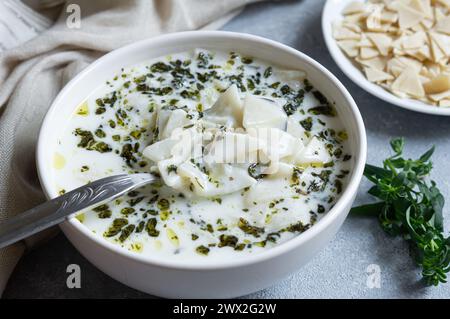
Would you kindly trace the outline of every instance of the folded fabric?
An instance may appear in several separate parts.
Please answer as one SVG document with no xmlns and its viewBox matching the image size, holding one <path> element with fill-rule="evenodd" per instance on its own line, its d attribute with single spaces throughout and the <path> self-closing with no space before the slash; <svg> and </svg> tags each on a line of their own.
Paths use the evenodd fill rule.
<svg viewBox="0 0 450 319">
<path fill-rule="evenodd" d="M 106 52 L 130 43 L 164 33 L 205 28 L 218 28 L 235 14 L 237 10 L 246 4 L 257 0 L 112 0 L 71 0 L 71 5 L 79 6 L 81 13 L 80 28 L 71 28 L 67 22 L 72 12 L 64 7 L 54 25 L 36 37 L 17 47 L 0 53 L 0 159 L 0 222 L 45 200 L 37 178 L 34 154 L 37 137 L 42 120 L 52 101 L 64 84 L 91 62 Z M 35 242 L 33 238 L 0 250 L 0 296 L 17 262 L 27 247 Z"/>
</svg>

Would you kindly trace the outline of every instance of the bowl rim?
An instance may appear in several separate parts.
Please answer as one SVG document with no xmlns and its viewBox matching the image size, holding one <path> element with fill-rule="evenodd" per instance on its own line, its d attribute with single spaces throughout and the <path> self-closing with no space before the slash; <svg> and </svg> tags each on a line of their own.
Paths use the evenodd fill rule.
<svg viewBox="0 0 450 319">
<path fill-rule="evenodd" d="M 322 32 L 327 48 L 334 61 L 345 75 L 361 88 L 367 92 L 389 103 L 411 111 L 433 115 L 450 116 L 450 108 L 446 108 L 424 103 L 420 101 L 411 99 L 403 99 L 398 97 L 376 84 L 369 82 L 363 74 L 343 52 L 337 45 L 336 41 L 332 35 L 331 26 L 334 21 L 330 21 L 331 12 L 336 12 L 336 7 L 337 3 L 350 2 L 354 0 L 327 0 L 323 8 L 321 20 Z M 344 60 L 350 62 L 348 65 L 344 64 Z M 366 0 L 357 0 L 361 2 L 366 2 Z"/>
<path fill-rule="evenodd" d="M 366 134 L 363 119 L 355 102 L 343 85 L 333 74 L 320 64 L 300 51 L 275 41 L 249 34 L 225 31 L 187 31 L 163 35 L 133 43 L 110 52 L 96 60 L 65 85 L 54 100 L 45 117 L 40 130 L 36 152 L 37 169 L 40 182 L 47 198 L 55 197 L 48 191 L 52 189 L 50 174 L 46 172 L 44 161 L 46 149 L 43 135 L 50 127 L 54 113 L 56 113 L 62 97 L 70 91 L 75 84 L 87 74 L 95 70 L 96 66 L 108 58 L 116 55 L 120 55 L 146 47 L 150 42 L 154 45 L 162 45 L 166 42 L 175 42 L 181 38 L 189 38 L 194 40 L 205 37 L 218 37 L 230 42 L 236 39 L 268 45 L 274 50 L 280 50 L 296 56 L 316 70 L 324 74 L 338 89 L 343 95 L 347 103 L 356 125 L 355 130 L 357 144 L 354 156 L 355 164 L 347 186 L 333 208 L 313 227 L 291 239 L 262 252 L 233 260 L 218 260 L 206 264 L 204 260 L 184 262 L 177 259 L 173 260 L 137 254 L 101 238 L 73 217 L 63 223 L 64 228 L 69 227 L 79 232 L 89 240 L 114 254 L 120 255 L 137 262 L 177 270 L 209 270 L 228 269 L 255 264 L 281 255 L 310 240 L 332 224 L 342 214 L 346 214 L 346 208 L 352 201 L 358 189 L 362 177 L 366 159 L 367 145 Z"/>
</svg>

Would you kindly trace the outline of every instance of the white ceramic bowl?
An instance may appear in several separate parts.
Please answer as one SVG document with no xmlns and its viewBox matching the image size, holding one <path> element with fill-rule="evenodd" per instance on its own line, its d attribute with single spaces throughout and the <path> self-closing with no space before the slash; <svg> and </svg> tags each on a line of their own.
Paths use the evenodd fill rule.
<svg viewBox="0 0 450 319">
<path fill-rule="evenodd" d="M 409 110 L 430 114 L 450 116 L 450 108 L 444 108 L 429 104 L 427 104 L 417 100 L 400 98 L 377 85 L 368 81 L 362 72 L 342 51 L 337 44 L 332 34 L 332 25 L 335 21 L 339 21 L 343 19 L 342 11 L 350 2 L 354 2 L 355 0 L 327 0 L 322 13 L 322 29 L 325 42 L 331 55 L 336 63 L 345 74 L 355 83 L 368 92 L 385 101 Z M 361 2 L 366 2 L 363 0 L 356 0 Z"/>
<path fill-rule="evenodd" d="M 337 110 L 349 133 L 349 142 L 354 163 L 348 185 L 333 209 L 313 227 L 302 234 L 291 240 L 245 259 L 229 260 L 205 260 L 187 263 L 177 260 L 163 259 L 131 252 L 105 240 L 92 232 L 73 218 L 62 224 L 61 228 L 72 243 L 86 258 L 104 272 L 119 281 L 134 288 L 156 296 L 191 298 L 203 297 L 212 298 L 241 296 L 267 287 L 297 270 L 308 261 L 333 238 L 346 217 L 355 197 L 363 172 L 366 156 L 366 138 L 364 125 L 357 107 L 351 96 L 339 81 L 321 65 L 305 55 L 289 47 L 273 41 L 252 35 L 226 32 L 200 31 L 170 34 L 132 44 L 112 52 L 97 60 L 72 80 L 59 94 L 50 108 L 41 128 L 37 151 L 37 165 L 41 184 L 48 198 L 55 198 L 58 194 L 53 180 L 52 167 L 52 151 L 57 137 L 64 128 L 75 107 L 97 87 L 113 76 L 121 67 L 128 66 L 153 58 L 200 47 L 215 50 L 236 51 L 246 55 L 266 60 L 285 67 L 306 70 L 311 83 L 336 103 Z"/>
</svg>

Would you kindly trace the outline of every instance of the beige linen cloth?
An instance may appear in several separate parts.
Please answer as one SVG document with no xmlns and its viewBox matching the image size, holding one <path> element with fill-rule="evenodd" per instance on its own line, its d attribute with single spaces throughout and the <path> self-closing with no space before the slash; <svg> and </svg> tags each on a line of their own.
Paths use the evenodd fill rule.
<svg viewBox="0 0 450 319">
<path fill-rule="evenodd" d="M 257 0 L 72 0 L 67 3 L 78 4 L 81 9 L 81 29 L 69 29 L 66 22 L 71 12 L 67 13 L 66 7 L 61 8 L 61 13 L 52 27 L 35 38 L 13 49 L 0 53 L 0 222 L 46 200 L 37 179 L 34 155 L 37 137 L 42 120 L 52 101 L 64 84 L 92 61 L 107 52 L 132 42 L 169 32 L 219 27 L 225 22 L 223 16 L 231 15 L 246 4 Z M 0 250 L 0 297 L 14 267 L 24 252 L 40 238 L 47 236 L 41 235 Z"/>
</svg>

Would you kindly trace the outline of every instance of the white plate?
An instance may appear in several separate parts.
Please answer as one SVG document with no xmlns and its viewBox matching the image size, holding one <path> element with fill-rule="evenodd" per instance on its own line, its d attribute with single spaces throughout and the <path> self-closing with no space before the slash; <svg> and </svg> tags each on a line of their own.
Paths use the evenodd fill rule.
<svg viewBox="0 0 450 319">
<path fill-rule="evenodd" d="M 368 81 L 365 76 L 340 49 L 337 44 L 332 35 L 332 22 L 343 20 L 342 12 L 346 5 L 356 0 L 327 0 L 322 13 L 322 30 L 326 44 L 331 55 L 336 63 L 349 78 L 363 89 L 381 99 L 385 101 L 409 110 L 430 114 L 450 116 L 450 109 L 424 103 L 416 100 L 400 98 L 389 92 L 377 85 Z"/>
</svg>

